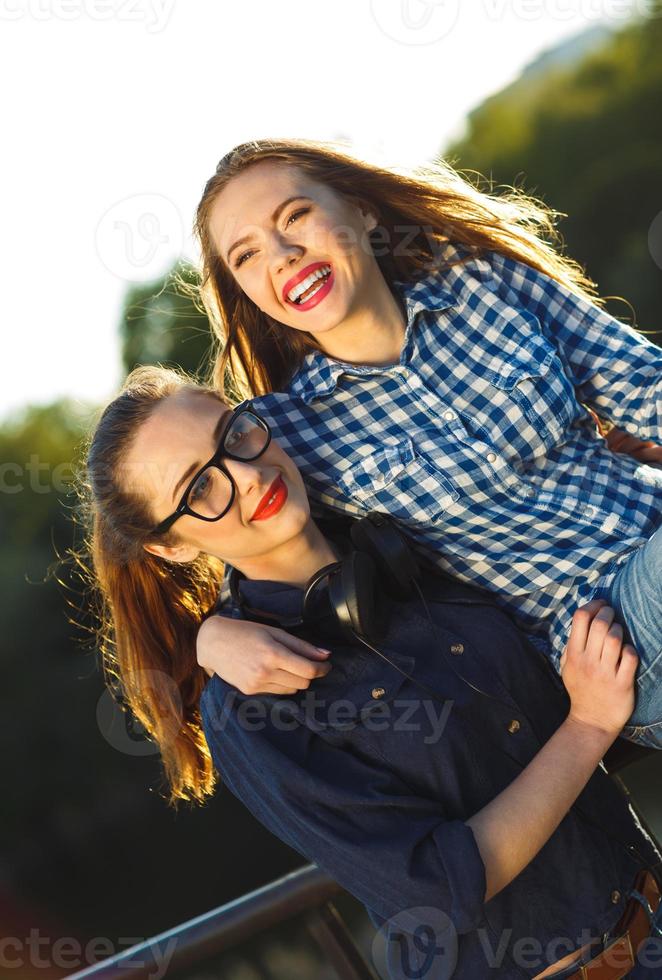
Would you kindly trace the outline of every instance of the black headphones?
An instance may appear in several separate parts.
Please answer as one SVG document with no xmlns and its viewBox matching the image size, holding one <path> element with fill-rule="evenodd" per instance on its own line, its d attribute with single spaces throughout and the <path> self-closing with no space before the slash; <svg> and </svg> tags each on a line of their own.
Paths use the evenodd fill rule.
<svg viewBox="0 0 662 980">
<path fill-rule="evenodd" d="M 383 636 L 388 618 L 388 605 L 386 599 L 402 600 L 413 597 L 420 570 L 415 556 L 401 532 L 388 516 L 378 512 L 370 512 L 367 516 L 353 523 L 350 528 L 351 551 L 346 557 L 321 569 L 313 576 L 304 590 L 302 622 L 311 622 L 311 607 L 319 588 L 326 589 L 330 607 L 338 623 L 348 636 L 374 642 Z"/>
<path fill-rule="evenodd" d="M 385 634 L 391 600 L 402 601 L 418 595 L 422 602 L 432 631 L 436 636 L 435 626 L 419 584 L 421 569 L 413 550 L 393 519 L 387 514 L 371 510 L 365 517 L 353 521 L 348 529 L 352 548 L 340 561 L 328 564 L 316 572 L 305 587 L 301 615 L 289 619 L 248 606 L 241 597 L 239 583 L 244 576 L 233 568 L 230 574 L 231 597 L 244 614 L 257 621 L 286 628 L 291 628 L 315 622 L 318 615 L 320 592 L 325 596 L 335 620 L 349 639 L 358 641 L 397 669 L 402 674 L 437 700 L 446 701 L 402 669 L 373 645 Z M 495 700 L 502 700 L 480 689 L 464 677 L 449 659 L 448 664 L 459 679 L 478 693 Z M 342 527 L 348 527 L 345 518 Z"/>
</svg>

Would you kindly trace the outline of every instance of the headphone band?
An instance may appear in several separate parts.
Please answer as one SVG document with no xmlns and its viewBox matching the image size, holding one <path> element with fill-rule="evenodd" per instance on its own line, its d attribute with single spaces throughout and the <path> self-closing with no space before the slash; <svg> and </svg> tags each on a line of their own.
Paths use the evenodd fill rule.
<svg viewBox="0 0 662 980">
<path fill-rule="evenodd" d="M 328 564 L 317 571 L 309 581 L 304 590 L 302 607 L 303 611 L 302 618 L 302 622 L 306 620 L 306 610 L 309 606 L 315 591 L 324 581 L 328 577 L 337 571 L 342 567 L 342 561 L 337 561 Z"/>
</svg>

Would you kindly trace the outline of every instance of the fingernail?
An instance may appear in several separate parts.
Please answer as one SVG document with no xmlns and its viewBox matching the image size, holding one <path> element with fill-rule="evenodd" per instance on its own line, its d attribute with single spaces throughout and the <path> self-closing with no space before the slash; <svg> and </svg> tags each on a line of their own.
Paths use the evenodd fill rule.
<svg viewBox="0 0 662 980">
<path fill-rule="evenodd" d="M 319 652 L 325 655 L 330 655 L 331 653 L 331 651 L 327 649 L 323 648 L 317 648 Z"/>
</svg>

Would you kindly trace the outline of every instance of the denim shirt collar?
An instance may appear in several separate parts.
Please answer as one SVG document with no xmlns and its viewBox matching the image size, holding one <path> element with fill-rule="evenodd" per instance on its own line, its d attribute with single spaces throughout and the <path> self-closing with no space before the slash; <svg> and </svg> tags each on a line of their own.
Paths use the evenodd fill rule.
<svg viewBox="0 0 662 980">
<path fill-rule="evenodd" d="M 250 606 L 260 609 L 269 614 L 280 616 L 284 619 L 292 619 L 301 615 L 303 604 L 303 589 L 286 583 L 267 580 L 240 579 L 238 586 L 240 596 Z"/>
<path fill-rule="evenodd" d="M 387 370 L 388 366 L 359 365 L 333 359 L 320 351 L 313 351 L 307 355 L 288 385 L 289 393 L 301 398 L 306 404 L 334 390 L 342 373 L 357 376 L 374 374 Z M 406 311 L 406 321 L 405 336 L 398 364 L 406 364 L 411 354 L 413 333 L 418 314 L 427 311 L 441 311 L 454 305 L 456 298 L 450 290 L 442 286 L 440 273 L 436 270 L 423 280 L 406 282 L 397 280 L 392 286 L 400 297 Z"/>
</svg>

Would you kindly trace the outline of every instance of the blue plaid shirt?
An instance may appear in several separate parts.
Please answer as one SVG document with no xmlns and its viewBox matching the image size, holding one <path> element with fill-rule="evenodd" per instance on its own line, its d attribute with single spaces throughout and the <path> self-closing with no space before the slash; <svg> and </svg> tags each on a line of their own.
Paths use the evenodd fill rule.
<svg viewBox="0 0 662 980">
<path fill-rule="evenodd" d="M 662 469 L 610 451 L 582 402 L 630 433 L 659 442 L 662 425 L 662 350 L 633 329 L 530 266 L 492 251 L 477 259 L 460 246 L 447 245 L 445 260 L 469 257 L 465 264 L 434 271 L 420 281 L 394 284 L 406 311 L 406 333 L 398 364 L 363 367 L 337 361 L 317 351 L 308 355 L 286 390 L 250 400 L 273 428 L 274 436 L 300 467 L 312 502 L 358 516 L 376 508 L 397 517 L 418 548 L 431 555 L 443 570 L 495 593 L 500 604 L 517 617 L 526 630 L 552 645 L 552 659 L 559 664 L 575 607 L 605 593 L 620 566 L 662 523 Z"/>
</svg>

